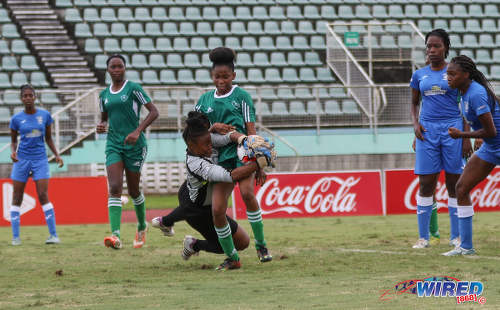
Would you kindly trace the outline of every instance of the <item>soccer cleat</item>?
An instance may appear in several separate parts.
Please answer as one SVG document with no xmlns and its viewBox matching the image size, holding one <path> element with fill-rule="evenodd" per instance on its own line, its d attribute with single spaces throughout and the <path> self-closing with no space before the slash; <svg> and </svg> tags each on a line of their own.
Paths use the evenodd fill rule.
<svg viewBox="0 0 500 310">
<path fill-rule="evenodd" d="M 122 244 L 120 238 L 114 235 L 107 237 L 104 239 L 104 243 L 106 247 L 110 247 L 114 249 L 120 249 L 122 248 Z"/>
<path fill-rule="evenodd" d="M 133 243 L 133 247 L 136 248 L 142 248 L 146 241 L 146 235 L 148 228 L 147 224 L 146 227 L 144 230 L 137 231 Z"/>
<path fill-rule="evenodd" d="M 469 249 L 465 249 L 459 246 L 457 246 L 457 247 L 450 251 L 444 253 L 441 255 L 448 256 L 467 255 L 472 255 L 476 254 L 475 250 L 473 248 Z"/>
<path fill-rule="evenodd" d="M 157 228 L 161 230 L 165 236 L 173 236 L 175 233 L 173 227 L 174 226 L 165 226 L 162 222 L 162 217 L 154 217 L 151 222 L 153 227 Z"/>
<path fill-rule="evenodd" d="M 241 263 L 238 259 L 238 261 L 236 261 L 230 258 L 226 258 L 216 269 L 216 271 L 224 271 L 228 270 L 237 269 L 241 268 Z"/>
<path fill-rule="evenodd" d="M 431 236 L 429 242 L 430 245 L 435 246 L 440 244 L 440 238 L 439 236 L 435 237 L 437 236 Z"/>
<path fill-rule="evenodd" d="M 257 254 L 259 258 L 260 262 L 267 262 L 272 261 L 272 255 L 269 254 L 267 248 L 262 246 L 257 246 Z"/>
<path fill-rule="evenodd" d="M 17 238 L 13 238 L 12 241 L 12 245 L 14 246 L 21 245 L 21 240 L 18 236 Z"/>
<path fill-rule="evenodd" d="M 56 236 L 52 235 L 51 234 L 45 242 L 45 244 L 58 244 L 60 243 L 60 239 Z"/>
<path fill-rule="evenodd" d="M 457 237 L 449 241 L 449 245 L 453 247 L 457 247 L 460 246 L 461 242 L 460 237 Z"/>
<path fill-rule="evenodd" d="M 184 260 L 188 260 L 191 256 L 200 254 L 199 253 L 193 249 L 193 245 L 196 243 L 197 239 L 189 235 L 186 235 L 183 242 L 184 247 L 181 255 Z"/>
<path fill-rule="evenodd" d="M 411 247 L 415 249 L 420 249 L 429 247 L 429 241 L 421 238 Z"/>
</svg>

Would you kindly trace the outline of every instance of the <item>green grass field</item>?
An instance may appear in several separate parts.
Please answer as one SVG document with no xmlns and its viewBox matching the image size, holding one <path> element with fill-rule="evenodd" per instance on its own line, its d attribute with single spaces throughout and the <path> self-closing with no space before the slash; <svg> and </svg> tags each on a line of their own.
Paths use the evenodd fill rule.
<svg viewBox="0 0 500 310">
<path fill-rule="evenodd" d="M 416 219 L 414 215 L 382 217 L 359 217 L 265 220 L 265 228 L 269 247 L 274 256 L 273 262 L 262 264 L 258 262 L 253 245 L 242 253 L 242 269 L 220 273 L 213 270 L 223 260 L 223 256 L 203 253 L 186 262 L 181 259 L 182 239 L 185 234 L 196 234 L 184 223 L 177 224 L 175 237 L 165 237 L 154 229 L 149 232 L 146 248 L 133 249 L 131 245 L 135 229 L 133 223 L 122 226 L 124 248 L 118 251 L 105 248 L 102 244 L 103 237 L 110 233 L 107 225 L 58 226 L 62 244 L 53 246 L 43 244 L 48 230 L 43 226 L 21 228 L 22 245 L 17 247 L 10 246 L 10 227 L 0 227 L 0 309 L 273 309 L 498 309 L 500 304 L 499 247 L 500 213 L 478 213 L 474 218 L 475 230 L 474 240 L 478 255 L 474 257 L 444 257 L 439 254 L 450 249 L 443 237 L 442 244 L 422 251 L 410 248 L 416 239 Z M 483 281 L 486 304 L 469 303 L 457 305 L 454 298 L 421 298 L 408 294 L 395 295 L 390 301 L 380 301 L 380 295 L 401 281 L 444 275 L 470 281 Z M 442 236 L 448 231 L 448 215 L 441 213 L 439 219 Z M 240 220 L 241 225 L 249 232 L 250 228 L 247 220 Z"/>
<path fill-rule="evenodd" d="M 165 209 L 176 208 L 178 205 L 178 200 L 177 195 L 146 195 L 146 205 L 147 209 Z M 123 210 L 134 210 L 133 201 L 129 199 L 128 203 L 124 205 Z M 228 207 L 232 205 L 232 200 L 230 196 L 228 203 Z"/>
</svg>

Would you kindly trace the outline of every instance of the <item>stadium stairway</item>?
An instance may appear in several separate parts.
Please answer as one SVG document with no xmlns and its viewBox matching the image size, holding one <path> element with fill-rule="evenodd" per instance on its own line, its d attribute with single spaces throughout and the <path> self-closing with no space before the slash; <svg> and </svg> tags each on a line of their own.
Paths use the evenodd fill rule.
<svg viewBox="0 0 500 310">
<path fill-rule="evenodd" d="M 47 0 L 7 0 L 6 5 L 12 15 L 12 19 L 18 26 L 23 34 L 24 38 L 28 41 L 42 66 L 50 76 L 53 86 L 59 88 L 89 88 L 97 86 L 97 79 L 94 73 L 89 67 L 87 62 L 81 54 L 75 41 L 69 36 L 67 31 L 55 11 L 50 6 Z"/>
</svg>

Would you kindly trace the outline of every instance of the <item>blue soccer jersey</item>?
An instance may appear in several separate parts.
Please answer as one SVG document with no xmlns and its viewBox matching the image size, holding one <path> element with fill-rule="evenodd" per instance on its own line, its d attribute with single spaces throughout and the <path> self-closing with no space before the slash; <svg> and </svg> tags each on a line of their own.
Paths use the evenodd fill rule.
<svg viewBox="0 0 500 310">
<path fill-rule="evenodd" d="M 490 149 L 500 151 L 500 107 L 496 101 L 494 105 L 494 111 L 491 111 L 490 101 L 486 89 L 481 85 L 475 81 L 472 81 L 466 93 L 461 97 L 461 108 L 465 117 L 474 131 L 482 128 L 482 125 L 478 117 L 483 114 L 488 113 L 492 114 L 493 121 L 497 131 L 497 135 L 492 138 L 483 138 L 484 143 L 488 145 Z"/>
<path fill-rule="evenodd" d="M 436 121 L 456 119 L 461 118 L 457 100 L 458 96 L 458 90 L 449 88 L 447 80 L 447 67 L 446 67 L 439 71 L 433 71 L 429 65 L 414 72 L 410 82 L 410 87 L 419 91 L 422 99 L 422 103 L 420 113 L 420 120 L 429 121 Z"/>
<path fill-rule="evenodd" d="M 46 126 L 52 124 L 53 120 L 49 112 L 43 109 L 37 108 L 35 114 L 28 114 L 22 111 L 14 115 L 11 120 L 10 125 L 11 129 L 19 132 L 20 138 L 17 153 L 19 159 L 39 159 L 47 157 L 45 145 L 45 140 Z"/>
</svg>

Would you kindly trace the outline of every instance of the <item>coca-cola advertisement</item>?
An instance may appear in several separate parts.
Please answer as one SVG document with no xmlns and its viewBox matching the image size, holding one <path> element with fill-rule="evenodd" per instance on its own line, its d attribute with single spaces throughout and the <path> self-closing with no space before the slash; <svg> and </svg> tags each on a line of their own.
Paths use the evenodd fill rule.
<svg viewBox="0 0 500 310">
<path fill-rule="evenodd" d="M 396 214 L 415 213 L 416 207 L 416 197 L 419 189 L 418 176 L 414 174 L 414 170 L 409 169 L 403 170 L 385 170 L 385 194 L 386 198 L 387 214 Z M 475 211 L 500 211 L 500 168 L 496 168 L 490 173 L 488 177 L 472 190 L 470 194 Z M 448 195 L 445 183 L 444 172 L 442 172 L 437 185 L 435 197 L 438 204 L 439 212 L 447 212 Z"/>
<path fill-rule="evenodd" d="M 283 173 L 269 174 L 264 185 L 255 188 L 256 198 L 261 208 L 263 217 L 267 218 L 290 217 L 344 216 L 355 215 L 383 215 L 381 176 L 381 171 L 357 171 L 355 172 L 325 172 L 303 173 Z M 233 215 L 237 218 L 246 218 L 246 208 L 241 196 L 238 185 L 233 192 Z"/>
</svg>

